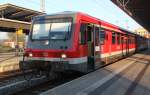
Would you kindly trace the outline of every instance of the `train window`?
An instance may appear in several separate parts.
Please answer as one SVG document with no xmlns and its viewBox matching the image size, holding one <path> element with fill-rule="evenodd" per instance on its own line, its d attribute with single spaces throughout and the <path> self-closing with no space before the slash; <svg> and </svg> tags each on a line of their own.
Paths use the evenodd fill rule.
<svg viewBox="0 0 150 95">
<path fill-rule="evenodd" d="M 131 38 L 128 38 L 128 44 L 131 44 Z"/>
<path fill-rule="evenodd" d="M 122 35 L 121 40 L 121 44 L 124 44 L 124 37 Z"/>
<path fill-rule="evenodd" d="M 133 38 L 133 45 L 135 42 L 135 38 Z"/>
<path fill-rule="evenodd" d="M 118 33 L 117 36 L 117 43 L 120 44 L 121 40 L 120 39 L 120 35 L 122 34 Z"/>
<path fill-rule="evenodd" d="M 112 44 L 115 44 L 116 42 L 116 38 L 115 40 L 116 33 L 112 32 Z"/>
<path fill-rule="evenodd" d="M 69 33 L 71 32 L 72 19 L 68 18 L 61 18 L 57 19 L 47 19 L 49 20 L 45 19 L 39 20 L 34 21 L 34 22 L 31 34 L 32 38 L 32 39 L 37 40 L 45 40 L 49 39 L 58 40 L 67 39 L 69 37 Z"/>
<path fill-rule="evenodd" d="M 134 44 L 134 37 L 132 40 L 132 44 Z"/>
<path fill-rule="evenodd" d="M 67 36 L 68 38 L 68 34 L 71 30 L 71 22 L 60 22 L 58 23 L 52 23 L 51 26 L 50 35 L 50 39 L 66 39 Z"/>
<path fill-rule="evenodd" d="M 102 32 L 101 30 L 99 34 L 101 35 L 99 35 L 100 39 L 100 44 L 104 44 L 105 42 L 105 35 L 106 35 L 104 30 L 102 30 Z"/>
<path fill-rule="evenodd" d="M 133 38 L 131 38 L 131 44 L 133 44 Z"/>
<path fill-rule="evenodd" d="M 50 24 L 48 23 L 44 24 L 46 23 L 42 24 L 34 24 L 33 27 L 32 38 L 35 39 L 48 39 L 49 32 L 50 28 Z"/>
<path fill-rule="evenodd" d="M 95 27 L 95 44 L 98 45 L 99 45 L 99 30 L 100 28 L 99 27 Z"/>
<path fill-rule="evenodd" d="M 87 29 L 87 41 L 92 41 L 93 34 L 92 30 L 93 32 L 93 25 L 88 24 Z"/>
<path fill-rule="evenodd" d="M 86 44 L 86 34 L 87 24 L 83 23 L 82 23 L 80 27 L 80 35 L 79 36 L 80 44 Z"/>
<path fill-rule="evenodd" d="M 127 37 L 129 38 L 129 44 L 132 44 L 132 36 Z"/>
</svg>

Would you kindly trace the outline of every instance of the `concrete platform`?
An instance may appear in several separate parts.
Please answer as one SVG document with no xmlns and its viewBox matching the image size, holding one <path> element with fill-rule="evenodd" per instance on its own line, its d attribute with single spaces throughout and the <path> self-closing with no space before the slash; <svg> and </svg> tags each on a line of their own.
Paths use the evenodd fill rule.
<svg viewBox="0 0 150 95">
<path fill-rule="evenodd" d="M 1 55 L 0 58 L 0 73 L 8 72 L 13 71 L 19 70 L 19 57 L 15 57 L 14 55 Z"/>
<path fill-rule="evenodd" d="M 150 50 L 146 50 L 146 51 L 141 52 L 127 58 L 119 61 L 113 64 L 86 75 L 81 77 L 77 79 L 49 90 L 42 93 L 39 95 L 150 95 L 150 54 Z"/>
</svg>

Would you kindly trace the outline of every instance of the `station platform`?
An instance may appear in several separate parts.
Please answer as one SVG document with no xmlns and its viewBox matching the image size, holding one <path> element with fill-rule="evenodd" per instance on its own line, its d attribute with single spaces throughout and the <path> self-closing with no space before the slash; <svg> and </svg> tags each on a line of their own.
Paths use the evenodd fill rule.
<svg viewBox="0 0 150 95">
<path fill-rule="evenodd" d="M 39 95 L 150 95 L 150 53 L 150 49 L 149 49 L 133 55 L 129 57 L 112 64 L 108 66 L 97 70 L 93 72 L 83 76 L 79 78 L 64 84 L 57 87 L 44 92 Z"/>
<path fill-rule="evenodd" d="M 1 55 L 0 56 L 0 74 L 2 73 L 14 71 L 19 70 L 19 57 L 13 55 L 7 54 L 3 55 L 5 54 Z M 0 75 L 0 76 L 1 76 L 2 75 Z"/>
</svg>

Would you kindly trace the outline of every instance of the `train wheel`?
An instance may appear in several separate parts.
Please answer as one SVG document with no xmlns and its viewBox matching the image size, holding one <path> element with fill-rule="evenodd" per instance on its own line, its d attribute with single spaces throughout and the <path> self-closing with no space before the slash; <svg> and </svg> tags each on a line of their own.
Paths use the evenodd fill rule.
<svg viewBox="0 0 150 95">
<path fill-rule="evenodd" d="M 52 80 L 57 78 L 57 75 L 52 69 L 50 65 L 49 67 L 47 67 L 46 71 L 45 69 L 45 74 L 48 79 Z"/>
</svg>

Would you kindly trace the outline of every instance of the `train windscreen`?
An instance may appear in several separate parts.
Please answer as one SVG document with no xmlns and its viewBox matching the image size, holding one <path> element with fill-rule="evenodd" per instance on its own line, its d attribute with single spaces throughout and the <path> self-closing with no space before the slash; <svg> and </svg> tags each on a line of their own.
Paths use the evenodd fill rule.
<svg viewBox="0 0 150 95">
<path fill-rule="evenodd" d="M 32 39 L 54 39 L 52 40 L 59 39 L 67 39 L 69 35 L 69 34 L 71 31 L 72 19 L 68 18 L 58 18 L 60 19 L 56 18 L 58 19 L 49 19 L 34 21 L 33 27 L 32 30 Z"/>
</svg>

